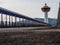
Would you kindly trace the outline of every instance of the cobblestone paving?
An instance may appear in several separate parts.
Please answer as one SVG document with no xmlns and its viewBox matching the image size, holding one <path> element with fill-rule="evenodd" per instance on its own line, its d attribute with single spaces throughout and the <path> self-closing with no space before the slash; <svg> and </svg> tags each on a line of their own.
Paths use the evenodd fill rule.
<svg viewBox="0 0 60 45">
<path fill-rule="evenodd" d="M 29 31 L 31 32 L 2 32 L 4 33 L 0 32 L 0 45 L 60 45 L 60 32 L 33 32 Z"/>
</svg>

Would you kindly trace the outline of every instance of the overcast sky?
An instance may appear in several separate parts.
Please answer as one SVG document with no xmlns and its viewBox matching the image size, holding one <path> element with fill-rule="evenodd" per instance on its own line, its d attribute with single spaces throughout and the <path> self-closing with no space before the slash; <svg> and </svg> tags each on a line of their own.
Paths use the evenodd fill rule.
<svg viewBox="0 0 60 45">
<path fill-rule="evenodd" d="M 2 7 L 10 10 L 21 14 L 25 15 L 29 17 L 36 18 L 44 18 L 44 14 L 41 10 L 41 6 L 42 8 L 46 2 L 48 6 L 52 8 L 51 9 L 48 15 L 49 18 L 57 18 L 58 13 L 59 3 L 60 0 L 0 0 L 0 7 Z"/>
</svg>

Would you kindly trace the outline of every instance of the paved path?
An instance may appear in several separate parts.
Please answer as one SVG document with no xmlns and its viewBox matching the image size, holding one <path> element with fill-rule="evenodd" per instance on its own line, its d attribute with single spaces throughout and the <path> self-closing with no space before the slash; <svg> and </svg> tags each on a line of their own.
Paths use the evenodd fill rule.
<svg viewBox="0 0 60 45">
<path fill-rule="evenodd" d="M 9 31 L 13 32 L 20 31 L 25 31 L 34 30 L 46 28 L 48 27 L 21 27 L 19 28 L 0 28 L 0 32 L 11 32 Z"/>
<path fill-rule="evenodd" d="M 0 45 L 60 45 L 60 29 L 46 29 L 42 30 L 41 31 L 40 27 L 31 27 L 33 28 L 29 27 L 30 28 L 25 27 L 27 28 L 0 28 Z M 37 29 L 39 28 L 40 30 L 32 30 L 36 28 Z M 28 29 L 29 29 L 29 30 L 28 31 Z"/>
<path fill-rule="evenodd" d="M 60 32 L 60 29 L 49 29 L 46 27 L 21 27 L 19 28 L 0 28 L 0 32 L 20 32 L 18 31 L 23 32 L 29 32 L 27 31 L 31 32 L 29 31 L 36 32 L 54 32 L 55 31 Z"/>
</svg>

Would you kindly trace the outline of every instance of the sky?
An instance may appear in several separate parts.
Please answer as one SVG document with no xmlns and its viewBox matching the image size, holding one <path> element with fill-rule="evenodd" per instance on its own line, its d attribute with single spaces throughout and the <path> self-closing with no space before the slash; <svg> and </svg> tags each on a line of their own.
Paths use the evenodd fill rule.
<svg viewBox="0 0 60 45">
<path fill-rule="evenodd" d="M 48 18 L 53 18 L 57 19 L 58 14 L 59 4 L 60 0 L 0 0 L 0 7 L 2 7 L 12 11 L 16 12 L 20 14 L 22 14 L 29 17 L 36 18 L 44 18 L 44 14 L 41 10 L 41 6 L 42 8 L 46 2 L 47 4 L 50 8 L 51 8 L 48 14 Z"/>
</svg>

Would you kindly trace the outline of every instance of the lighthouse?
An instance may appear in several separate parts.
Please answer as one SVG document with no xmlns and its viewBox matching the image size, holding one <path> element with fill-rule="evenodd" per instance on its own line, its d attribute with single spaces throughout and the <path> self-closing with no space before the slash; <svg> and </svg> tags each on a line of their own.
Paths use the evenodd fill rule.
<svg viewBox="0 0 60 45">
<path fill-rule="evenodd" d="M 41 9 L 44 13 L 45 16 L 44 21 L 46 23 L 48 23 L 48 12 L 50 11 L 50 7 L 46 5 L 48 4 L 45 3 L 45 7 L 44 5 Z"/>
</svg>

